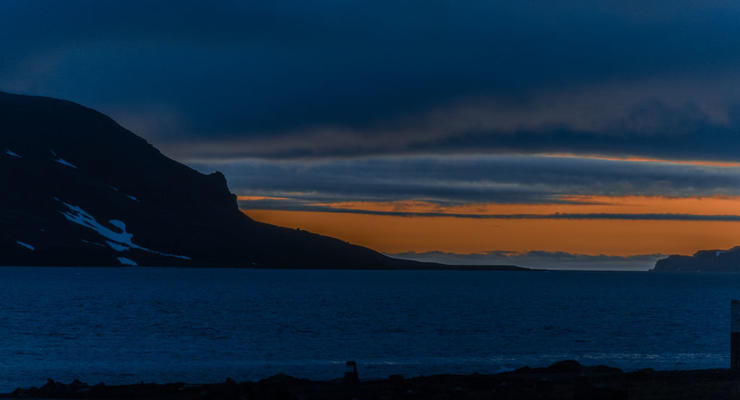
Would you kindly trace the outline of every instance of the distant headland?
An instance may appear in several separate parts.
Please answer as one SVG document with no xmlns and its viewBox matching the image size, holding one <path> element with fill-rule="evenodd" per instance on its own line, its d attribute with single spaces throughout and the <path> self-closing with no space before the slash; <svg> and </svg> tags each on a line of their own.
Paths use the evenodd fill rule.
<svg viewBox="0 0 740 400">
<path fill-rule="evenodd" d="M 697 252 L 691 256 L 674 255 L 658 260 L 651 271 L 660 272 L 740 272 L 740 246 L 725 250 L 702 250 Z"/>
</svg>

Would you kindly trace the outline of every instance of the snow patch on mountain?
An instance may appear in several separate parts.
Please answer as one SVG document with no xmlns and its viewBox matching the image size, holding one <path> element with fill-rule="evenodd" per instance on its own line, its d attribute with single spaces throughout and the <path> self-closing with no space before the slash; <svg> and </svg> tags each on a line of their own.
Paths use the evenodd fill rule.
<svg viewBox="0 0 740 400">
<path fill-rule="evenodd" d="M 5 153 L 10 156 L 13 157 L 18 158 L 22 158 L 22 156 L 16 153 L 9 149 L 6 149 Z"/>
<path fill-rule="evenodd" d="M 110 241 L 106 241 L 106 243 L 109 247 L 115 251 L 120 252 L 126 251 L 130 250 L 130 247 L 126 245 Z"/>
<path fill-rule="evenodd" d="M 110 219 L 109 224 L 117 228 L 122 231 L 125 231 L 126 229 L 126 225 L 123 221 L 117 220 L 111 220 Z"/>
<path fill-rule="evenodd" d="M 120 265 L 134 266 L 138 266 L 138 264 L 134 261 L 128 258 L 124 257 L 118 257 L 117 260 L 122 264 Z"/>
<path fill-rule="evenodd" d="M 84 239 L 81 239 L 82 242 L 88 244 L 98 247 L 105 247 L 107 246 L 99 243 L 92 242 Z"/>
<path fill-rule="evenodd" d="M 80 207 L 62 201 L 58 199 L 68 210 L 59 212 L 68 220 L 74 223 L 91 229 L 104 238 L 107 245 L 113 250 L 117 252 L 129 251 L 131 249 L 135 249 L 145 251 L 157 255 L 187 260 L 191 259 L 186 256 L 171 254 L 148 249 L 138 245 L 133 242 L 133 234 L 128 232 L 125 223 L 119 220 L 111 220 L 107 222 L 110 228 L 98 222 L 95 218 Z"/>
<path fill-rule="evenodd" d="M 52 149 L 50 151 L 53 157 L 54 157 L 53 161 L 54 161 L 65 166 L 72 168 L 77 169 L 77 166 L 69 162 L 58 156 L 56 152 Z"/>
<path fill-rule="evenodd" d="M 21 241 L 16 241 L 16 245 L 17 244 L 21 246 L 26 248 L 31 251 L 35 251 L 35 247 L 31 245 Z"/>
<path fill-rule="evenodd" d="M 140 203 L 141 201 L 136 197 L 128 194 L 122 193 L 123 194 L 128 198 L 133 201 L 138 202 Z M 120 189 L 117 187 L 112 185 L 108 185 L 109 188 L 114 191 L 120 193 Z"/>
</svg>

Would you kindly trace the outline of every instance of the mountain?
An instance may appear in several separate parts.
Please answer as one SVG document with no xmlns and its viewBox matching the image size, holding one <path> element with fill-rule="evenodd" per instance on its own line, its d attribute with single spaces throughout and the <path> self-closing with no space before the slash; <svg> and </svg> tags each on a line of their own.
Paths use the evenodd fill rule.
<svg viewBox="0 0 740 400">
<path fill-rule="evenodd" d="M 256 222 L 241 212 L 221 173 L 204 175 L 163 155 L 157 149 L 104 115 L 74 103 L 50 98 L 0 93 L 0 207 L 0 265 L 28 266 L 97 266 L 120 265 L 237 267 L 251 266 L 264 267 L 386 268 L 435 266 L 431 264 L 390 258 L 372 250 L 320 235 Z"/>
<path fill-rule="evenodd" d="M 666 258 L 658 260 L 652 271 L 663 272 L 740 272 L 740 246 L 727 250 L 701 250 L 690 256 L 672 255 Z"/>
</svg>

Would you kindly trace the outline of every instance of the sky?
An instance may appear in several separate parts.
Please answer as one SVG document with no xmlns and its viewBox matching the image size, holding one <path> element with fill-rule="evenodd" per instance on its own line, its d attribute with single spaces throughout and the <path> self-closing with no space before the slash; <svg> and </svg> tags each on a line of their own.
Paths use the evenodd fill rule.
<svg viewBox="0 0 740 400">
<path fill-rule="evenodd" d="M 257 220 L 306 229 L 409 258 L 467 264 L 514 264 L 539 267 L 626 269 L 646 269 L 665 254 L 690 254 L 701 249 L 725 249 L 740 244 L 740 20 L 740 4 L 732 1 L 647 0 L 479 1 L 223 1 L 0 0 L 0 91 L 65 98 L 104 112 L 178 161 L 204 172 L 223 171 L 246 214 Z"/>
</svg>

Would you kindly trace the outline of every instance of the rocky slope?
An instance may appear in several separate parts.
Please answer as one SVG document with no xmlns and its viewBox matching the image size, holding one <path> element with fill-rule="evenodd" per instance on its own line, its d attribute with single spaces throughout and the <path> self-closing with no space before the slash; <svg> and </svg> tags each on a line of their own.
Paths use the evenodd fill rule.
<svg viewBox="0 0 740 400">
<path fill-rule="evenodd" d="M 222 174 L 205 175 L 166 157 L 145 141 L 98 112 L 70 102 L 48 98 L 13 95 L 0 92 L 0 240 L 0 265 L 106 266 L 114 265 L 185 266 L 234 267 L 245 266 L 272 267 L 341 267 L 370 268 L 419 267 L 425 264 L 390 258 L 371 250 L 328 237 L 256 222 L 240 212 Z"/>
</svg>

